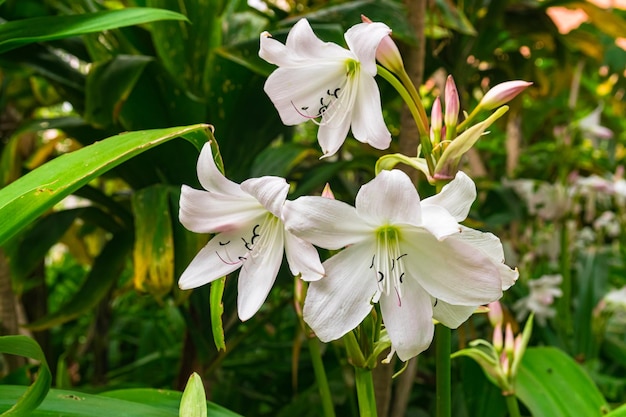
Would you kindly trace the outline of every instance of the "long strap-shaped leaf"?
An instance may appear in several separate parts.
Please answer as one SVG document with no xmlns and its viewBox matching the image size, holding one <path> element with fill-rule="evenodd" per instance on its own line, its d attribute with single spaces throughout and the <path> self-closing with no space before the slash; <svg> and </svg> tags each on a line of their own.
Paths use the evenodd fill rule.
<svg viewBox="0 0 626 417">
<path fill-rule="evenodd" d="M 32 339 L 25 336 L 17 335 L 13 336 L 4 336 L 0 337 L 0 352 L 10 354 L 24 356 L 41 362 L 37 379 L 35 381 L 9 410 L 1 414 L 2 417 L 17 417 L 29 415 L 45 398 L 50 388 L 52 376 L 43 352 L 37 343 Z"/>
<path fill-rule="evenodd" d="M 93 144 L 74 152 L 60 156 L 27 174 L 0 190 L 0 246 L 36 218 L 62 199 L 97 177 L 134 156 L 177 137 L 183 137 L 199 148 L 213 136 L 208 126 L 203 123 L 191 126 L 131 132 L 118 135 Z"/>
<path fill-rule="evenodd" d="M 99 32 L 116 28 L 146 23 L 161 20 L 188 20 L 184 15 L 167 10 L 152 8 L 128 8 L 118 10 L 102 11 L 93 13 L 62 16 L 46 16 L 8 22 L 0 25 L 0 54 L 29 43 L 59 39 L 89 33 Z"/>
</svg>

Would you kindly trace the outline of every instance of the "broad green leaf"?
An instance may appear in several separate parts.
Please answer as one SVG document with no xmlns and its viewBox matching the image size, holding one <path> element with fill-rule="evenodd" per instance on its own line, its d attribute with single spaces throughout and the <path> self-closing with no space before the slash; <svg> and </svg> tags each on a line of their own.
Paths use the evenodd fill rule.
<svg viewBox="0 0 626 417">
<path fill-rule="evenodd" d="M 109 61 L 94 63 L 87 77 L 86 88 L 86 106 L 84 118 L 95 126 L 106 127 L 117 122 L 119 116 L 123 106 L 147 64 L 155 59 L 147 56 L 119 55 Z"/>
<path fill-rule="evenodd" d="M 127 258 L 132 246 L 131 236 L 125 233 L 119 233 L 110 240 L 96 259 L 85 281 L 71 300 L 70 300 L 57 311 L 27 325 L 25 327 L 37 331 L 46 329 L 72 320 L 95 308 L 99 301 L 106 296 L 125 267 Z"/>
<path fill-rule="evenodd" d="M 33 413 L 11 414 L 11 416 L 22 417 L 28 416 L 33 417 L 103 417 L 120 416 L 132 417 L 136 416 L 147 417 L 178 417 L 178 411 L 173 409 L 102 396 L 66 390 L 52 389 Z M 0 385 L 0 411 L 5 410 L 24 392 L 24 388 L 18 386 Z"/>
<path fill-rule="evenodd" d="M 626 417 L 626 405 L 623 405 L 618 408 L 605 415 L 604 417 Z"/>
<path fill-rule="evenodd" d="M 601 416 L 608 406 L 601 393 L 591 379 L 580 366 L 568 355 L 553 347 L 538 347 L 527 349 L 521 364 L 516 381 L 516 395 L 530 411 L 533 417 L 559 417 L 582 416 L 588 417 Z"/>
<path fill-rule="evenodd" d="M 206 394 L 200 376 L 194 372 L 190 377 L 187 383 L 181 399 L 179 414 L 180 417 L 207 417 Z"/>
<path fill-rule="evenodd" d="M 127 160 L 147 150 L 177 137 L 184 137 L 199 148 L 212 136 L 206 124 L 199 124 L 186 127 L 180 127 L 124 133 L 93 144 L 74 152 L 59 157 L 34 170 L 0 190 L 0 245 L 62 199 L 105 172 Z"/>
<path fill-rule="evenodd" d="M 169 200 L 169 187 L 158 184 L 135 192 L 132 198 L 132 207 L 135 220 L 135 243 L 133 252 L 134 268 L 134 284 L 136 289 L 149 293 L 159 300 L 171 291 L 174 281 L 174 247 L 172 225 Z"/>
<path fill-rule="evenodd" d="M 20 387 L 19 394 L 12 397 L 10 402 L 4 408 L 2 405 L 6 397 L 3 393 L 3 386 L 0 386 L 0 409 L 2 417 L 19 417 L 28 416 L 45 398 L 50 388 L 52 377 L 43 352 L 37 342 L 32 339 L 25 336 L 18 335 L 14 336 L 4 336 L 0 337 L 0 353 L 24 356 L 39 361 L 40 365 L 38 376 L 34 383 L 29 388 Z"/>
<path fill-rule="evenodd" d="M 268 147 L 257 156 L 251 169 L 251 177 L 258 177 L 266 175 L 271 175 L 287 177 L 294 168 L 304 160 L 309 157 L 318 157 L 319 153 L 311 148 L 300 144 L 290 142 L 279 146 L 273 147 Z"/>
<path fill-rule="evenodd" d="M 171 11 L 152 8 L 128 8 L 117 10 L 103 11 L 87 14 L 38 17 L 8 22 L 0 26 L 0 53 L 31 43 L 65 38 L 78 35 L 103 31 L 121 27 L 146 23 L 161 20 L 186 20 L 185 16 Z"/>
</svg>

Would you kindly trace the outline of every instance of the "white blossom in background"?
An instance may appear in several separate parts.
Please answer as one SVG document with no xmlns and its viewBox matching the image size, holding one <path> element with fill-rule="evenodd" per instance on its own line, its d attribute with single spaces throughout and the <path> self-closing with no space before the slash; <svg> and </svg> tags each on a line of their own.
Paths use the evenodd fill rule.
<svg viewBox="0 0 626 417">
<path fill-rule="evenodd" d="M 529 294 L 514 303 L 513 308 L 516 312 L 516 319 L 520 322 L 526 318 L 530 312 L 534 313 L 536 319 L 542 326 L 546 324 L 546 320 L 552 318 L 556 315 L 556 311 L 553 306 L 554 299 L 562 296 L 562 290 L 559 288 L 562 281 L 562 277 L 559 273 L 554 275 L 544 275 L 538 279 L 534 279 L 528 282 Z"/>
</svg>

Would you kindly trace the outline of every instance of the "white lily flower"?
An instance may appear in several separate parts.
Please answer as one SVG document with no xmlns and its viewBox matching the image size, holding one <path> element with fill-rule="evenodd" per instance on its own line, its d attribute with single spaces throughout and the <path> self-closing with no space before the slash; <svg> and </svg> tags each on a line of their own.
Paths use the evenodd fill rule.
<svg viewBox="0 0 626 417">
<path fill-rule="evenodd" d="M 410 179 L 400 170 L 382 172 L 358 191 L 355 207 L 339 201 L 316 197 L 301 197 L 285 204 L 284 215 L 287 228 L 296 235 L 318 246 L 332 250 L 346 248 L 323 263 L 327 277 L 310 284 L 304 306 L 304 319 L 322 341 L 326 342 L 337 339 L 356 327 L 370 311 L 373 303 L 379 302 L 385 326 L 399 359 L 407 360 L 425 350 L 431 343 L 434 330 L 433 317 L 449 327 L 457 327 L 475 311 L 476 306 L 500 299 L 503 290 L 511 286 L 517 278 L 517 272 L 504 265 L 502 244 L 495 236 L 460 226 L 458 222 L 466 217 L 476 194 L 473 182 L 462 172 L 437 195 L 421 201 Z"/>
<path fill-rule="evenodd" d="M 285 252 L 291 272 L 295 275 L 301 274 L 304 280 L 313 281 L 321 278 L 325 274 L 316 250 L 312 245 L 294 236 L 284 228 L 282 213 L 289 186 L 283 178 L 268 176 L 246 180 L 240 185 L 229 180 L 221 174 L 214 161 L 210 143 L 206 143 L 202 150 L 197 163 L 198 179 L 205 190 L 199 190 L 183 185 L 181 193 L 179 219 L 186 228 L 197 233 L 211 233 L 216 234 L 191 262 L 180 278 L 179 285 L 181 289 L 192 289 L 213 281 L 241 268 L 238 280 L 238 314 L 241 320 L 247 320 L 257 312 L 266 298 L 276 278 Z"/>
<path fill-rule="evenodd" d="M 259 57 L 279 67 L 267 79 L 264 89 L 277 109 L 284 125 L 296 125 L 306 121 L 319 119 L 318 140 L 325 157 L 335 154 L 345 140 L 351 126 L 355 138 L 378 149 L 386 149 L 390 144 L 391 136 L 383 120 L 379 90 L 374 79 L 377 69 L 375 60 L 377 48 L 382 39 L 392 32 L 384 23 L 363 23 L 355 25 L 346 32 L 345 37 L 349 50 L 333 43 L 323 42 L 315 35 L 306 19 L 300 19 L 290 31 L 285 44 L 278 42 L 267 32 L 261 33 Z"/>
</svg>

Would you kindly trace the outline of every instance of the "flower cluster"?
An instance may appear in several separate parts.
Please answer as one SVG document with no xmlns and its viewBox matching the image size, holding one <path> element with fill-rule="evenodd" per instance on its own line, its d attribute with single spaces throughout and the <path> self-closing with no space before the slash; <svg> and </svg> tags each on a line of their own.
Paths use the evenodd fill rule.
<svg viewBox="0 0 626 417">
<path fill-rule="evenodd" d="M 458 123 L 459 100 L 451 77 L 445 95 L 445 115 L 441 116 L 441 102 L 434 102 L 427 166 L 434 169 L 425 173 L 432 180 L 445 177 L 438 194 L 421 200 L 408 175 L 383 162 L 375 178 L 360 187 L 354 206 L 326 196 L 304 196 L 292 201 L 287 200 L 289 185 L 282 177 L 253 178 L 236 185 L 217 169 L 210 143 L 204 146 L 198 161 L 198 177 L 204 191 L 183 186 L 180 202 L 180 221 L 193 232 L 215 234 L 180 277 L 180 288 L 195 288 L 239 269 L 238 313 L 243 321 L 258 312 L 276 278 L 284 252 L 291 272 L 309 282 L 302 318 L 322 341 L 334 341 L 357 327 L 377 303 L 393 350 L 404 361 L 424 351 L 432 341 L 435 320 L 455 329 L 481 305 L 497 300 L 517 280 L 518 272 L 505 265 L 502 245 L 498 237 L 462 226 L 477 195 L 473 181 L 457 168 L 459 159 L 501 113 L 493 115 L 455 137 L 468 120 Z M 378 149 L 387 149 L 392 139 L 383 119 L 379 90 L 375 80 L 378 70 L 391 71 L 404 80 L 402 61 L 385 24 L 367 21 L 350 28 L 344 36 L 349 49 L 318 39 L 304 18 L 291 29 L 284 45 L 266 32 L 260 35 L 260 56 L 278 67 L 268 78 L 264 88 L 286 126 L 313 120 L 319 125 L 318 139 L 325 158 L 337 152 L 351 129 L 353 137 Z M 516 82 L 498 87 L 486 94 L 479 107 L 486 110 L 497 108 L 520 92 L 528 83 Z M 413 87 L 408 96 L 417 107 L 416 121 L 423 131 L 429 124 Z M 338 252 L 322 263 L 314 246 Z"/>
</svg>

